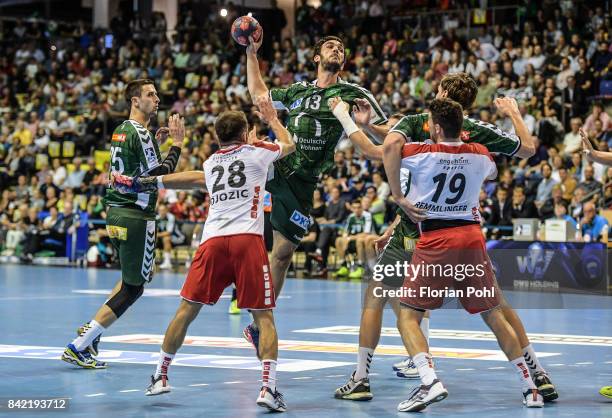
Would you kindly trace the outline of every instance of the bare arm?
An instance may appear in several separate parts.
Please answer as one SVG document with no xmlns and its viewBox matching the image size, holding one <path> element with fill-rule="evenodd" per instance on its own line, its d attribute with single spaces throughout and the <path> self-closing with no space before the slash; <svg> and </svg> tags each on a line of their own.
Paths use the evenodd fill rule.
<svg viewBox="0 0 612 418">
<path fill-rule="evenodd" d="M 200 189 L 205 189 L 206 185 L 205 180 L 205 176 L 203 171 L 186 171 L 184 172 L 176 173 L 160 176 L 164 188 L 169 189 L 183 189 L 187 190 Z M 156 184 L 159 177 L 154 177 Z M 144 185 L 144 178 L 143 183 Z"/>
<path fill-rule="evenodd" d="M 257 51 L 261 45 L 263 40 L 263 35 L 261 35 L 259 41 L 255 42 L 251 36 L 249 39 L 250 43 L 246 50 L 247 62 L 247 82 L 249 93 L 253 101 L 258 97 L 268 95 L 268 89 L 263 79 L 259 66 L 257 55 Z"/>
<path fill-rule="evenodd" d="M 383 157 L 384 167 L 387 175 L 387 179 L 391 189 L 392 195 L 396 203 L 409 217 L 414 222 L 419 222 L 426 219 L 426 210 L 415 207 L 403 194 L 401 189 L 400 174 L 402 149 L 406 142 L 404 137 L 400 133 L 391 132 L 386 136 L 383 146 Z"/>
<path fill-rule="evenodd" d="M 391 127 L 391 126 L 385 124 L 383 125 L 367 125 L 367 129 L 369 130 L 371 134 L 381 141 L 384 141 L 384 139 L 388 133 Z"/>
<path fill-rule="evenodd" d="M 392 132 L 386 136 L 383 146 L 383 161 L 386 174 L 393 198 L 396 202 L 404 197 L 401 188 L 400 176 L 401 158 L 402 149 L 406 142 L 405 138 L 400 133 Z"/>
<path fill-rule="evenodd" d="M 521 142 L 521 145 L 515 156 L 519 158 L 529 158 L 535 154 L 535 145 L 531 135 L 520 113 L 517 102 L 514 98 L 506 97 L 495 99 L 494 103 L 499 110 L 510 118 L 516 133 Z"/>
<path fill-rule="evenodd" d="M 586 132 L 581 127 L 580 131 L 581 139 L 582 139 L 583 151 L 587 159 L 608 166 L 612 166 L 612 152 L 607 152 L 599 151 L 594 149 Z"/>
<path fill-rule="evenodd" d="M 273 131 L 277 139 L 277 143 L 281 146 L 281 156 L 278 158 L 282 158 L 289 154 L 294 152 L 296 148 L 296 144 L 294 143 L 292 135 L 279 120 L 276 111 L 273 106 L 271 99 L 268 95 L 260 96 L 255 99 L 255 103 L 259 109 L 258 116 L 263 120 L 268 123 L 270 127 Z"/>
<path fill-rule="evenodd" d="M 342 125 L 347 135 L 353 144 L 359 147 L 366 158 L 377 160 L 382 160 L 382 147 L 374 144 L 372 142 L 363 131 L 358 128 L 348 112 L 349 110 L 349 105 L 338 97 L 330 98 L 328 103 L 334 115 Z"/>
</svg>

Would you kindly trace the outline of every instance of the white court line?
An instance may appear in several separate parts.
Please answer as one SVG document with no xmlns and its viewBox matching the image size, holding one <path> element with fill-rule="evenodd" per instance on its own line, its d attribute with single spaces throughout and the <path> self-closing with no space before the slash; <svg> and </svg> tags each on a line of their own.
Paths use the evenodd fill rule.
<svg viewBox="0 0 612 418">
<path fill-rule="evenodd" d="M 595 363 L 592 362 L 578 362 L 574 364 L 578 365 L 591 365 Z"/>
<path fill-rule="evenodd" d="M 94 393 L 96 394 L 92 394 L 84 395 L 87 397 L 93 397 L 104 396 L 107 394 L 105 393 Z"/>
<path fill-rule="evenodd" d="M 551 364 L 548 364 L 548 366 L 565 366 L 565 364 L 559 363 L 555 363 Z"/>
<path fill-rule="evenodd" d="M 563 334 L 529 333 L 527 335 L 532 343 L 571 345 L 612 347 L 612 337 L 608 336 L 596 336 Z M 482 341 L 497 341 L 492 332 L 488 331 L 454 330 L 444 329 L 430 329 L 430 338 L 439 339 L 459 340 Z M 291 332 L 336 335 L 359 335 L 359 326 L 338 325 L 326 327 L 296 330 Z M 399 332 L 397 328 L 389 327 L 383 327 L 381 331 L 381 336 L 400 337 Z"/>
<path fill-rule="evenodd" d="M 197 384 L 191 384 L 187 386 L 194 387 L 198 387 L 209 386 L 209 384 L 205 383 L 201 383 Z"/>
<path fill-rule="evenodd" d="M 246 382 L 240 381 L 229 381 L 227 382 L 223 382 L 223 384 L 231 385 L 232 384 L 241 384 Z"/>
<path fill-rule="evenodd" d="M 612 364 L 612 361 L 606 361 L 605 364 Z"/>
<path fill-rule="evenodd" d="M 278 350 L 342 354 L 355 354 L 358 350 L 356 343 L 321 341 L 286 340 L 278 340 Z M 507 362 L 507 358 L 501 350 L 447 347 L 430 347 L 430 353 L 435 357 L 499 361 Z M 235 348 L 252 350 L 252 345 L 240 337 L 187 336 L 186 337 L 183 346 L 192 346 L 222 348 Z M 102 341 L 107 342 L 133 344 L 146 344 L 160 346 L 165 336 L 156 334 L 128 334 L 102 337 Z M 403 345 L 395 345 L 379 344 L 376 350 L 376 355 L 406 356 L 406 350 Z M 561 353 L 538 351 L 538 358 L 561 355 Z M 336 366 L 347 365 L 348 363 L 334 365 Z M 288 367 L 280 363 L 280 367 Z"/>
<path fill-rule="evenodd" d="M 457 368 L 454 370 L 461 371 L 473 371 L 476 369 L 470 368 Z"/>
<path fill-rule="evenodd" d="M 495 370 L 506 369 L 506 367 L 500 366 L 496 367 L 491 367 L 487 368 L 490 370 Z"/>
<path fill-rule="evenodd" d="M 341 377 L 342 377 L 346 376 L 344 374 L 341 374 L 337 375 L 329 375 L 324 377 L 332 378 Z"/>
<path fill-rule="evenodd" d="M 139 392 L 142 390 L 138 389 L 127 389 L 129 390 L 124 390 L 118 391 L 121 393 Z"/>
<path fill-rule="evenodd" d="M 312 379 L 312 377 L 311 377 L 305 376 L 307 377 L 295 377 L 291 379 L 293 380 L 303 380 Z"/>
</svg>

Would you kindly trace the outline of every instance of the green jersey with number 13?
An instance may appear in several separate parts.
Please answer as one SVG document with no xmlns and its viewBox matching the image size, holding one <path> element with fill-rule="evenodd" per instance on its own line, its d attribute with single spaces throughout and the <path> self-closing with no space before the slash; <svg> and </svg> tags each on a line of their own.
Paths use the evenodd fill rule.
<svg viewBox="0 0 612 418">
<path fill-rule="evenodd" d="M 333 158 L 336 146 L 344 133 L 342 126 L 333 114 L 328 104 L 328 98 L 339 97 L 352 108 L 355 103 L 355 99 L 367 99 L 372 108 L 371 124 L 384 124 L 387 119 L 377 102 L 369 91 L 357 85 L 342 80 L 325 88 L 317 87 L 316 82 L 297 82 L 287 88 L 274 88 L 269 92 L 276 109 L 286 109 L 289 113 L 287 128 L 294 137 L 296 144 L 296 151 L 275 164 L 280 173 L 286 177 L 294 175 L 308 182 L 316 182 L 320 173 L 324 173 L 333 167 Z"/>
</svg>

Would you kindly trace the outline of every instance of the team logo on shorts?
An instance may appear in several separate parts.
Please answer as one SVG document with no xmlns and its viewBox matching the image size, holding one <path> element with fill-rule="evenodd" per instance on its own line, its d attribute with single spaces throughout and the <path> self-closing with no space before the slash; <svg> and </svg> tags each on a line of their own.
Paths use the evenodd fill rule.
<svg viewBox="0 0 612 418">
<path fill-rule="evenodd" d="M 304 215 L 295 209 L 294 211 L 290 218 L 290 221 L 295 224 L 301 228 L 305 231 L 308 231 L 309 226 L 310 222 L 310 218 Z"/>
<path fill-rule="evenodd" d="M 127 228 L 113 225 L 107 225 L 106 227 L 109 237 L 110 238 L 114 238 L 122 241 L 126 241 L 127 239 Z"/>
</svg>

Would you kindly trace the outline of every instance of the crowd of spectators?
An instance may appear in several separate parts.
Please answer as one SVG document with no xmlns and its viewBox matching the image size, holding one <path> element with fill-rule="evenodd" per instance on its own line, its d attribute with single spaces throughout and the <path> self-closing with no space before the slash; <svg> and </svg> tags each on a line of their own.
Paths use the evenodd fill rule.
<svg viewBox="0 0 612 418">
<path fill-rule="evenodd" d="M 262 65 L 268 86 L 273 87 L 316 78 L 311 47 L 321 34 L 338 34 L 344 39 L 348 57 L 341 77 L 369 89 L 387 114 L 422 112 L 436 93 L 439 81 L 446 73 L 467 72 L 478 82 L 478 97 L 468 114 L 512 132 L 512 124 L 492 106 L 493 98 L 502 95 L 516 97 L 525 121 L 537 144 L 535 156 L 521 161 L 498 156 L 499 180 L 485 184 L 481 196 L 481 211 L 489 238 L 511 234 L 506 227 L 517 217 L 551 218 L 568 216 L 580 225 L 591 225 L 590 204 L 598 211 L 612 206 L 612 169 L 586 162 L 582 157 L 578 128 L 585 129 L 598 149 L 607 150 L 612 143 L 608 107 L 612 46 L 609 35 L 610 15 L 603 10 L 603 2 L 560 2 L 560 7 L 548 7 L 550 2 L 525 1 L 525 6 L 497 20 L 495 25 L 474 25 L 468 35 L 464 20 L 453 26 L 444 14 L 424 16 L 420 26 L 408 25 L 401 15 L 407 9 L 388 9 L 382 1 L 324 0 L 316 10 L 302 1 L 296 11 L 296 35 L 280 39 L 281 27 L 266 28 Z M 254 116 L 246 82 L 246 58 L 242 48 L 229 40 L 229 23 L 245 11 L 231 4 L 224 18 L 213 3 L 205 10 L 189 2 L 182 2 L 176 33 L 171 38 L 164 35 L 166 25 L 163 15 L 154 14 L 151 22 L 121 17 L 112 20 L 112 34 L 86 25 L 36 21 L 0 20 L 0 247 L 15 244 L 10 232 L 20 231 L 23 238 L 36 234 L 65 234 L 72 223 L 65 221 L 73 211 L 87 212 L 89 220 L 104 220 L 105 212 L 100 200 L 108 179 L 108 165 L 100 165 L 96 151 L 108 150 L 111 131 L 128 116 L 128 106 L 121 93 L 126 83 L 135 78 L 154 78 L 161 100 L 160 110 L 150 129 L 165 125 L 169 115 L 176 112 L 185 116 L 187 142 L 177 170 L 197 169 L 215 150 L 213 122 L 223 110 L 244 110 L 263 136 L 269 132 Z M 340 142 L 332 171 L 323 177 L 316 195 L 312 245 L 306 244 L 320 261 L 319 268 L 325 268 L 327 253 L 337 236 L 322 225 L 343 223 L 350 212 L 350 203 L 360 198 L 360 208 L 371 213 L 378 232 L 395 216 L 382 163 L 368 161 L 357 153 L 348 141 Z M 168 192 L 160 195 L 165 211 L 178 221 L 205 221 L 209 202 L 205 194 L 187 195 Z M 43 248 L 47 240 L 39 240 L 23 249 L 28 256 Z M 103 225 L 94 222 L 92 228 L 103 243 Z"/>
</svg>

